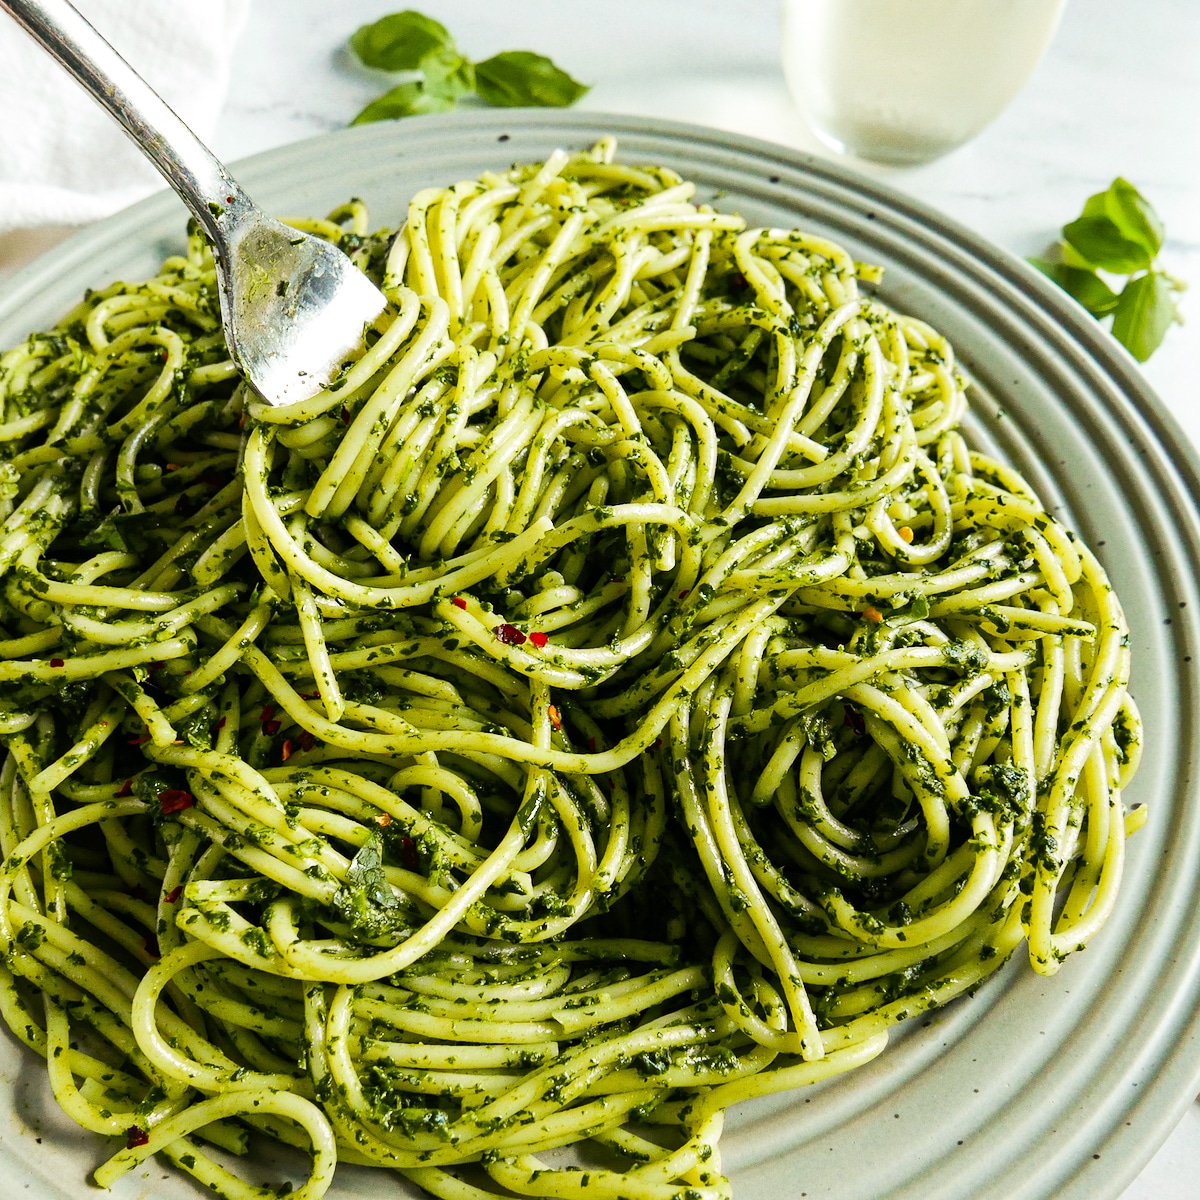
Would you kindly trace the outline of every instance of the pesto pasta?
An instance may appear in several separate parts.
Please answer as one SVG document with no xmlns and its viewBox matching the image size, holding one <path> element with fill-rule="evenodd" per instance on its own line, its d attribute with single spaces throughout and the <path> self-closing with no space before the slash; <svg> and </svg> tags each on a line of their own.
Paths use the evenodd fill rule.
<svg viewBox="0 0 1200 1200">
<path fill-rule="evenodd" d="M 0 359 L 0 849 L 0 1009 L 17 1038 L 44 1057 L 56 1101 L 81 1127 L 117 1140 L 93 1178 L 104 1187 L 157 1152 L 229 1200 L 326 1194 L 338 1161 L 391 1170 L 443 1200 L 525 1196 L 714 1200 L 731 1196 L 717 1144 L 728 1105 L 850 1072 L 884 1050 L 891 1026 L 972 990 L 1025 943 L 1032 969 L 1048 975 L 1101 928 L 1119 890 L 1125 839 L 1143 817 L 1121 804 L 1141 747 L 1124 614 L 1096 556 L 1045 510 L 1024 479 L 963 441 L 966 384 L 942 335 L 874 298 L 879 273 L 813 233 L 760 228 L 696 202 L 694 185 L 663 167 L 622 165 L 607 139 L 586 151 L 416 194 L 400 230 L 372 232 L 361 202 L 298 225 L 336 242 L 383 287 L 390 306 L 335 384 L 310 401 L 272 409 L 247 392 L 222 340 L 211 254 L 197 231 L 153 280 L 107 287 Z M 296 1178 L 264 1191 L 248 1150 L 261 1137 L 296 1147 Z"/>
</svg>

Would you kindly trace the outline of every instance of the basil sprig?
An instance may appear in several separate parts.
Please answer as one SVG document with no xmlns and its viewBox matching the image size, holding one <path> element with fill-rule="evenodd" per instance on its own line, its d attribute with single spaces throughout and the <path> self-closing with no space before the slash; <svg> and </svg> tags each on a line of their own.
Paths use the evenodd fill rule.
<svg viewBox="0 0 1200 1200">
<path fill-rule="evenodd" d="M 405 80 L 367 105 L 350 124 L 357 124 L 453 109 L 461 97 L 474 94 L 489 105 L 507 107 L 531 106 L 568 107 L 589 90 L 544 56 L 528 51 L 504 51 L 475 64 L 461 53 L 446 28 L 436 20 L 412 10 L 404 10 L 359 28 L 350 39 L 350 49 L 365 66 L 383 71 L 417 73 L 419 78 Z"/>
<path fill-rule="evenodd" d="M 1062 241 L 1055 247 L 1053 259 L 1029 258 L 1031 263 L 1066 290 L 1097 319 L 1112 316 L 1111 332 L 1140 362 L 1146 361 L 1161 343 L 1171 323 L 1181 320 L 1176 300 L 1186 285 L 1154 264 L 1164 239 L 1164 226 L 1150 203 L 1126 180 L 1119 177 L 1104 191 L 1089 197 L 1080 216 L 1062 228 Z M 1099 272 L 1124 278 L 1123 286 L 1116 290 Z"/>
</svg>

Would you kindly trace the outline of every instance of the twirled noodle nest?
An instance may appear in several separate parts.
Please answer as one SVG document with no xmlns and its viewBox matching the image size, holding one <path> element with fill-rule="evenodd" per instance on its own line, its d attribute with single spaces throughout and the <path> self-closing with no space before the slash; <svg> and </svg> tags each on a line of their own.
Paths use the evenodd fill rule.
<svg viewBox="0 0 1200 1200">
<path fill-rule="evenodd" d="M 153 280 L 109 286 L 2 358 L 0 675 L 3 1012 L 16 1037 L 45 1057 L 55 1098 L 81 1126 L 126 1142 L 94 1175 L 105 1186 L 157 1151 L 234 1200 L 263 1195 L 226 1157 L 263 1133 L 309 1153 L 305 1200 L 327 1190 L 336 1160 L 392 1169 L 444 1200 L 496 1195 L 711 1200 L 730 1195 L 716 1144 L 728 1104 L 847 1072 L 881 1052 L 890 1026 L 971 990 L 1021 946 L 1046 975 L 1097 931 L 1114 905 L 1128 830 L 1121 799 L 1140 746 L 1124 615 L 1099 563 L 1009 468 L 970 450 L 959 431 L 966 386 L 943 337 L 859 289 L 879 274 L 813 233 L 753 227 L 695 200 L 695 187 L 665 168 L 619 164 L 609 142 L 416 196 L 400 231 L 371 233 L 360 202 L 301 225 L 336 242 L 386 290 L 391 306 L 336 384 L 310 402 L 272 410 L 246 392 L 222 342 L 210 252 L 196 232 Z"/>
</svg>

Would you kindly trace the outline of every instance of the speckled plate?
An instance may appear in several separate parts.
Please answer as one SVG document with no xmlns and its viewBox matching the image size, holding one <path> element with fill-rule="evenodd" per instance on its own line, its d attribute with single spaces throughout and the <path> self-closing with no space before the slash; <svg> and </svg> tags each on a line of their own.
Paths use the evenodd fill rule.
<svg viewBox="0 0 1200 1200">
<path fill-rule="evenodd" d="M 785 1197 L 833 1200 L 1101 1200 L 1117 1196 L 1155 1150 L 1200 1086 L 1200 807 L 1195 802 L 1200 704 L 1193 655 L 1200 616 L 1200 483 L 1194 453 L 1125 353 L 1066 297 L 1026 266 L 931 210 L 823 160 L 729 134 L 638 119 L 555 112 L 489 110 L 355 128 L 265 154 L 241 163 L 236 172 L 260 203 L 282 213 L 321 214 L 353 194 L 367 199 L 378 223 L 396 223 L 413 191 L 617 134 L 624 159 L 668 164 L 699 183 L 700 196 L 761 224 L 806 226 L 841 240 L 857 257 L 885 265 L 884 299 L 947 332 L 976 384 L 969 432 L 977 444 L 1016 463 L 1051 507 L 1098 549 L 1127 608 L 1135 640 L 1134 690 L 1147 724 L 1147 750 L 1129 801 L 1151 805 L 1151 822 L 1132 842 L 1118 910 L 1095 943 L 1047 981 L 1018 958 L 971 997 L 899 1032 L 888 1051 L 866 1068 L 821 1087 L 741 1105 L 731 1117 L 722 1147 L 738 1200 Z M 182 241 L 183 209 L 170 195 L 158 195 L 76 236 L 11 280 L 0 296 L 0 346 L 65 313 L 86 287 L 149 274 Z M 62 1119 L 33 1057 L 8 1038 L 0 1046 L 0 1156 L 7 1194 L 67 1200 L 80 1194 L 104 1147 Z M 195 1197 L 192 1183 L 154 1165 L 113 1190 L 119 1196 Z M 336 1197 L 397 1195 L 396 1178 L 348 1169 L 331 1192 Z M 275 1174 L 263 1163 L 252 1176 Z"/>
</svg>

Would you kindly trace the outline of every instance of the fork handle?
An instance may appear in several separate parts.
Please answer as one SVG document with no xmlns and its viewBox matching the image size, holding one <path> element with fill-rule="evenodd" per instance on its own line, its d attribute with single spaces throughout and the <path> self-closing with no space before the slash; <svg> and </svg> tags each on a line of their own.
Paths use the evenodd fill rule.
<svg viewBox="0 0 1200 1200">
<path fill-rule="evenodd" d="M 234 225 L 253 204 L 221 163 L 151 86 L 125 60 L 67 0 L 0 0 L 0 5 L 117 120 L 183 200 L 207 234 L 217 245 L 225 245 Z"/>
</svg>

